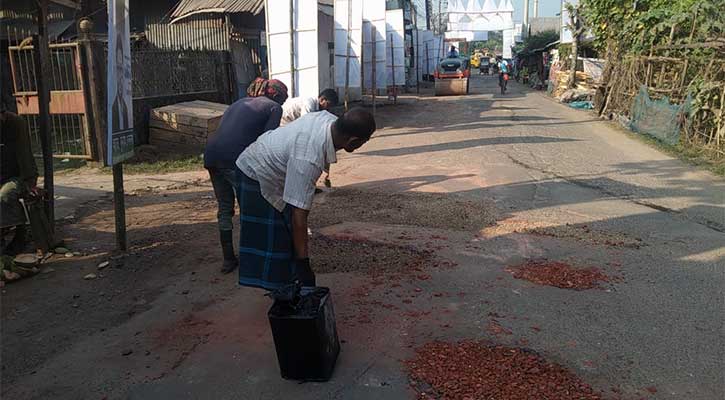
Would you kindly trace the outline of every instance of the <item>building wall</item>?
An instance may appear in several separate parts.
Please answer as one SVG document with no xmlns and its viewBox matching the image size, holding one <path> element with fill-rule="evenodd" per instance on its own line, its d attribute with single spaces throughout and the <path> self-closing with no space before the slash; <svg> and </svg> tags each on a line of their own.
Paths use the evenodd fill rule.
<svg viewBox="0 0 725 400">
<path fill-rule="evenodd" d="M 548 31 L 552 31 L 559 32 L 560 28 L 560 17 L 538 17 L 536 18 L 531 18 L 529 26 L 530 26 L 530 34 L 533 35 L 541 32 Z"/>
</svg>

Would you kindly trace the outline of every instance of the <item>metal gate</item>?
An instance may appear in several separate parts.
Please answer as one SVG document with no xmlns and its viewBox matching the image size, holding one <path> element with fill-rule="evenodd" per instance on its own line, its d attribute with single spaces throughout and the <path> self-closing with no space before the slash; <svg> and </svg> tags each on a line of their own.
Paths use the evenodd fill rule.
<svg viewBox="0 0 725 400">
<path fill-rule="evenodd" d="M 81 66 L 81 61 L 78 43 L 55 43 L 50 45 L 51 76 L 45 77 L 50 89 L 51 134 L 53 138 L 53 156 L 60 158 L 73 158 L 92 159 L 92 152 Z M 31 139 L 34 153 L 41 154 L 38 127 L 38 108 L 37 74 L 35 68 L 36 51 L 33 46 L 20 44 L 8 47 L 13 85 L 13 92 L 16 102 L 18 113 L 26 118 L 31 130 Z"/>
</svg>

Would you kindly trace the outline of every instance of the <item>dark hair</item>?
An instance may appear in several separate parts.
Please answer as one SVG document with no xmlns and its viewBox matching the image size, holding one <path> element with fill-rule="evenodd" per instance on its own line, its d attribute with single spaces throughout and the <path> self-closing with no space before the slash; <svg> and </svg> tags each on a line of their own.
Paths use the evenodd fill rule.
<svg viewBox="0 0 725 400">
<path fill-rule="evenodd" d="M 365 140 L 369 139 L 376 129 L 375 119 L 371 113 L 362 108 L 358 107 L 352 109 L 345 113 L 335 121 L 336 131 L 345 136 L 365 139 Z"/>
<path fill-rule="evenodd" d="M 320 93 L 319 97 L 324 98 L 330 102 L 331 106 L 335 106 L 339 103 L 339 98 L 337 92 L 333 89 L 329 88 L 324 90 Z"/>
</svg>

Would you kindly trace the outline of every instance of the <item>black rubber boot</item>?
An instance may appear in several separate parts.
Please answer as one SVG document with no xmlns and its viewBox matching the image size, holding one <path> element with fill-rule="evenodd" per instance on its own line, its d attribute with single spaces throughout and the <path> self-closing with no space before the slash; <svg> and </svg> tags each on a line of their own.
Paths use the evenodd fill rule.
<svg viewBox="0 0 725 400">
<path fill-rule="evenodd" d="M 229 230 L 229 231 L 220 230 L 220 241 L 223 252 L 223 256 L 224 260 L 222 265 L 221 272 L 225 274 L 229 273 L 233 271 L 237 268 L 238 264 L 238 260 L 234 253 L 233 236 L 233 231 Z"/>
</svg>

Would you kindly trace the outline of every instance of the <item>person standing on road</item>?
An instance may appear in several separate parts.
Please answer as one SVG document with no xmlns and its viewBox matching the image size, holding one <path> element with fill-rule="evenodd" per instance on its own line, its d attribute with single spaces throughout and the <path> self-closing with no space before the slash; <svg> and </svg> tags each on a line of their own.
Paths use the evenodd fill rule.
<svg viewBox="0 0 725 400">
<path fill-rule="evenodd" d="M 259 78 L 250 85 L 247 91 L 249 96 L 235 102 L 225 111 L 218 129 L 208 140 L 204 154 L 204 167 L 208 170 L 218 205 L 217 218 L 223 257 L 222 273 L 229 273 L 237 267 L 238 261 L 234 253 L 232 218 L 234 214 L 235 198 L 239 199 L 239 193 L 236 193 L 237 177 L 236 158 L 262 134 L 278 127 L 282 114 L 281 104 L 287 99 L 287 89 L 283 82 L 275 80 L 268 81 Z"/>
<path fill-rule="evenodd" d="M 15 255 L 23 250 L 27 239 L 26 216 L 20 201 L 23 196 L 37 190 L 38 173 L 34 158 L 32 153 L 30 135 L 27 124 L 23 118 L 14 113 L 7 111 L 0 111 L 0 228 L 6 228 L 15 227 L 15 232 L 12 240 L 6 247 L 2 248 L 2 254 Z"/>
<path fill-rule="evenodd" d="M 333 89 L 324 89 L 317 98 L 311 97 L 297 97 L 288 99 L 283 105 L 283 114 L 280 126 L 284 126 L 308 113 L 328 110 L 334 107 L 338 104 L 339 98 L 337 92 Z"/>
<path fill-rule="evenodd" d="M 496 58 L 499 72 L 499 85 L 501 89 L 501 94 L 504 94 L 506 90 L 507 82 L 509 78 L 508 74 L 510 69 L 508 62 L 500 56 Z"/>
<path fill-rule="evenodd" d="M 241 232 L 239 255 L 240 260 L 239 281 L 241 285 L 273 290 L 297 281 L 304 286 L 315 286 L 315 276 L 310 266 L 308 244 L 308 218 L 315 192 L 315 185 L 325 166 L 337 162 L 336 152 L 343 149 L 351 153 L 366 143 L 376 129 L 374 117 L 364 109 L 356 108 L 338 117 L 326 111 L 310 113 L 285 126 L 264 134 L 238 157 L 236 164 L 241 171 L 239 187 Z"/>
</svg>

